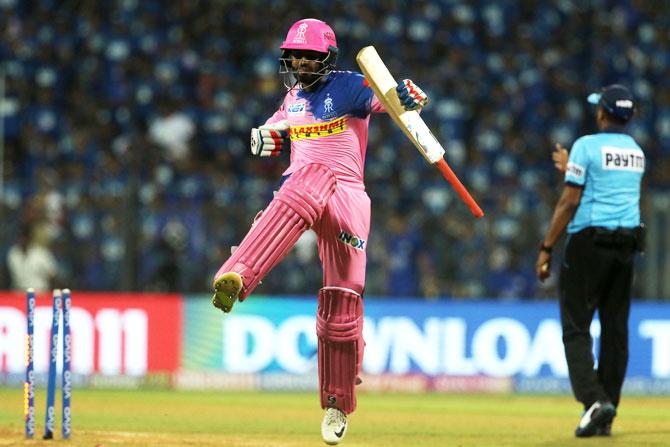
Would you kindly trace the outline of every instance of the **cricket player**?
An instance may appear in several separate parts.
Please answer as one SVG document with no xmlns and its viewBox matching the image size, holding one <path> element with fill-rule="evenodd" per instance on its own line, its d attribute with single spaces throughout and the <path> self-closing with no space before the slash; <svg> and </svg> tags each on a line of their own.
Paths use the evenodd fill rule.
<svg viewBox="0 0 670 447">
<path fill-rule="evenodd" d="M 364 348 L 362 334 L 366 255 L 371 209 L 370 200 L 365 190 L 363 175 L 370 115 L 385 110 L 359 72 L 335 71 L 338 51 L 335 33 L 325 22 L 315 19 L 302 19 L 292 25 L 281 47 L 280 70 L 290 82 L 284 82 L 288 90 L 280 107 L 263 125 L 251 130 L 251 153 L 257 156 L 274 156 L 290 148 L 290 164 L 283 175 L 280 187 L 270 204 L 261 212 L 236 250 L 215 275 L 213 305 L 228 313 L 236 300 L 243 301 L 271 269 L 284 258 L 303 232 L 311 228 L 318 236 L 318 251 L 323 269 L 323 287 L 319 291 L 316 329 L 318 338 L 318 363 L 321 405 L 325 410 L 321 435 L 328 445 L 339 444 L 347 431 L 347 416 L 356 409 L 354 386 L 358 383 Z M 411 80 L 403 80 L 397 87 L 398 96 L 405 109 L 416 110 L 426 105 L 427 97 Z"/>
</svg>

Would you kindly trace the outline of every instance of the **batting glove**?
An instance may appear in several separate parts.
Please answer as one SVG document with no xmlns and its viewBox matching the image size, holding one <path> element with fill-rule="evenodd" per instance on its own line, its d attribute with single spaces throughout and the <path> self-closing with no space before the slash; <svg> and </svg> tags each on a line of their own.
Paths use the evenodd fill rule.
<svg viewBox="0 0 670 447">
<path fill-rule="evenodd" d="M 427 95 L 412 81 L 408 79 L 404 79 L 403 81 L 399 82 L 396 88 L 401 105 L 407 110 L 416 110 L 425 106 L 428 101 Z"/>
<path fill-rule="evenodd" d="M 290 146 L 289 131 L 288 133 L 289 126 L 287 120 L 283 120 L 273 124 L 261 126 L 258 128 L 252 128 L 251 133 L 251 141 L 250 148 L 253 155 L 264 157 L 271 156 L 278 156 L 284 149 L 288 149 Z"/>
</svg>

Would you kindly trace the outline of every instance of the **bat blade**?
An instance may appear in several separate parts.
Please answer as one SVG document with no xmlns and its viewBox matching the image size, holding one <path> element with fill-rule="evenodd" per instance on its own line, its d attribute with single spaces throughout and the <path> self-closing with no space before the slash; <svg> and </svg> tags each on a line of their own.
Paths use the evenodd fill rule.
<svg viewBox="0 0 670 447">
<path fill-rule="evenodd" d="M 361 49 L 357 55 L 356 60 L 371 87 L 379 100 L 385 107 L 387 112 L 398 126 L 429 163 L 434 164 L 470 209 L 473 215 L 478 218 L 484 216 L 483 212 L 443 158 L 445 150 L 416 111 L 408 111 L 403 108 L 398 98 L 396 90 L 397 83 L 376 50 L 373 46 L 368 46 Z"/>
<path fill-rule="evenodd" d="M 441 145 L 430 131 L 417 111 L 408 111 L 403 108 L 397 96 L 396 88 L 397 83 L 373 46 L 368 46 L 360 50 L 356 59 L 362 71 L 379 100 L 385 107 L 387 112 L 429 163 L 435 163 L 441 159 L 445 152 Z"/>
</svg>

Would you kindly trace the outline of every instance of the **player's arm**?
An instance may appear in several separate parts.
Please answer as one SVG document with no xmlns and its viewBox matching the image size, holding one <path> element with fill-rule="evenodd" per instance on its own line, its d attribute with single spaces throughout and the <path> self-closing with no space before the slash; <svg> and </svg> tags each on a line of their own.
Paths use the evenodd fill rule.
<svg viewBox="0 0 670 447">
<path fill-rule="evenodd" d="M 582 186 L 571 184 L 566 184 L 560 197 L 553 214 L 550 226 L 543 241 L 543 245 L 547 247 L 553 247 L 561 236 L 570 221 L 573 217 L 576 210 L 580 202 L 583 188 Z"/>
<path fill-rule="evenodd" d="M 563 233 L 574 215 L 580 203 L 583 187 L 581 186 L 568 183 L 565 186 L 553 214 L 550 226 L 542 243 L 536 264 L 536 272 L 540 281 L 543 281 L 550 276 L 550 268 L 552 249 Z"/>
<path fill-rule="evenodd" d="M 257 128 L 252 128 L 251 133 L 250 146 L 252 155 L 264 157 L 269 156 L 278 156 L 284 150 L 290 148 L 289 127 L 288 120 L 282 120 L 277 122 L 261 126 Z"/>
<path fill-rule="evenodd" d="M 541 282 L 550 275 L 551 250 L 563 233 L 566 227 L 575 214 L 580 202 L 588 171 L 593 162 L 584 140 L 580 138 L 574 143 L 568 157 L 567 151 L 557 143 L 553 157 L 557 170 L 565 167 L 565 187 L 555 209 L 550 226 L 542 243 L 536 264 L 536 270 L 538 278 Z M 567 156 L 567 160 L 563 159 Z"/>
<path fill-rule="evenodd" d="M 428 102 L 428 98 L 424 91 L 412 81 L 408 79 L 404 79 L 397 84 L 396 89 L 399 101 L 405 110 L 416 110 L 418 113 Z M 369 104 L 369 112 L 376 113 L 381 113 L 386 112 L 386 109 L 381 101 L 373 94 L 368 86 L 367 91 Z M 369 85 L 365 82 L 366 87 Z M 359 95 L 353 95 L 357 97 Z"/>
<path fill-rule="evenodd" d="M 264 157 L 271 156 L 277 156 L 284 150 L 290 148 L 289 126 L 286 113 L 285 106 L 282 104 L 279 108 L 263 125 L 251 130 L 250 147 L 251 153 L 256 156 Z"/>
</svg>

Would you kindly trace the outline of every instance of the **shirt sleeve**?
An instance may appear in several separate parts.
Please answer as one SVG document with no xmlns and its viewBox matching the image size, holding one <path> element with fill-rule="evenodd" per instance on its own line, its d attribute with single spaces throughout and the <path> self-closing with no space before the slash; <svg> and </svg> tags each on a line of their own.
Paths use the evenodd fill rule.
<svg viewBox="0 0 670 447">
<path fill-rule="evenodd" d="M 565 175 L 565 183 L 568 183 L 580 186 L 584 186 L 586 179 L 586 175 L 590 162 L 590 158 L 585 145 L 583 139 L 578 139 L 573 145 L 569 155 L 567 167 Z"/>
<path fill-rule="evenodd" d="M 265 122 L 265 125 L 273 124 L 274 123 L 287 119 L 287 116 L 284 103 L 282 103 L 278 110 Z"/>
<path fill-rule="evenodd" d="M 386 111 L 385 107 L 380 101 L 375 94 L 373 97 L 371 101 L 371 112 L 374 113 L 385 113 Z"/>
<path fill-rule="evenodd" d="M 376 97 L 371 87 L 363 75 L 359 73 L 352 73 L 351 86 L 351 94 L 352 114 L 357 117 L 362 118 L 372 113 L 383 112 L 384 110 L 383 106 Z"/>
</svg>

